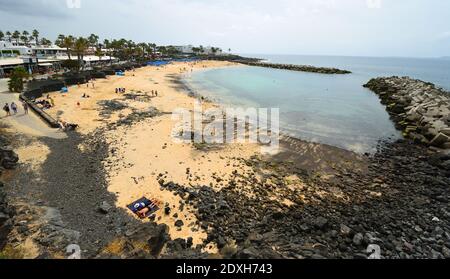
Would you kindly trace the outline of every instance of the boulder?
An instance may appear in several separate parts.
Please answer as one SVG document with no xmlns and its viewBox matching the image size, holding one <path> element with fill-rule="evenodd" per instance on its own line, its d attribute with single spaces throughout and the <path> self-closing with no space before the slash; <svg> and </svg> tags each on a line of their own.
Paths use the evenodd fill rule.
<svg viewBox="0 0 450 279">
<path fill-rule="evenodd" d="M 3 168 L 8 169 L 15 169 L 19 160 L 19 159 L 18 155 L 14 152 L 12 148 L 8 147 L 2 147 L 4 148 L 0 148 L 0 163 Z"/>
<path fill-rule="evenodd" d="M 431 140 L 430 145 L 439 147 L 446 143 L 450 142 L 450 136 L 448 136 L 442 133 L 439 133 Z"/>
</svg>

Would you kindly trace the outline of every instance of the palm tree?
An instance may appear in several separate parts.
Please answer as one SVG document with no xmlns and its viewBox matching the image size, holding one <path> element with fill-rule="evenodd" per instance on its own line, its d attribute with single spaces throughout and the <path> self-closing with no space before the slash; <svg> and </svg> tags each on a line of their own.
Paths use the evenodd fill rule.
<svg viewBox="0 0 450 279">
<path fill-rule="evenodd" d="M 149 44 L 143 43 L 139 43 L 137 46 L 142 50 L 141 55 L 142 55 L 142 59 L 145 59 L 146 55 L 146 54 L 150 53 L 150 49 L 148 45 Z"/>
<path fill-rule="evenodd" d="M 14 31 L 11 37 L 11 38 L 15 40 L 17 44 L 18 44 L 21 34 L 19 31 Z"/>
<path fill-rule="evenodd" d="M 82 67 L 80 68 L 84 68 L 84 64 L 83 61 L 84 55 L 89 46 L 89 42 L 88 39 L 81 37 L 79 37 L 75 42 L 73 48 L 73 49 L 77 56 L 79 65 Z"/>
<path fill-rule="evenodd" d="M 112 48 L 110 40 L 106 39 L 103 42 L 103 46 L 106 50 L 107 55 L 109 56 L 110 64 L 112 64 L 111 49 Z"/>
<path fill-rule="evenodd" d="M 158 46 L 157 48 L 158 52 L 160 52 L 163 56 L 167 54 L 167 48 L 164 46 Z"/>
<path fill-rule="evenodd" d="M 100 62 L 101 62 L 101 57 L 103 57 L 103 53 L 104 54 L 101 48 L 99 47 L 97 47 L 95 51 L 95 55 L 98 57 Z"/>
<path fill-rule="evenodd" d="M 196 47 L 193 47 L 192 50 L 194 53 L 194 54 L 198 55 L 199 51 L 200 53 L 200 48 Z"/>
<path fill-rule="evenodd" d="M 20 36 L 20 41 L 26 45 L 28 44 L 29 40 L 30 39 L 26 36 L 22 36 L 24 35 Z"/>
<path fill-rule="evenodd" d="M 66 48 L 69 60 L 71 60 L 71 52 L 73 47 L 74 49 L 75 38 L 71 35 L 67 37 L 64 37 L 62 44 L 60 47 Z"/>
<path fill-rule="evenodd" d="M 6 34 L 7 37 L 9 42 L 11 42 L 11 37 L 12 35 L 10 31 L 7 31 Z"/>
<path fill-rule="evenodd" d="M 157 45 L 155 43 L 152 43 L 148 45 L 152 48 L 152 54 L 156 54 L 155 53 L 157 49 Z"/>
<path fill-rule="evenodd" d="M 43 38 L 40 40 L 40 44 L 46 46 L 48 46 L 52 44 L 53 43 L 49 40 L 45 38 Z"/>
<path fill-rule="evenodd" d="M 96 34 L 91 34 L 88 38 L 89 46 L 92 47 L 97 47 L 98 45 L 99 40 L 99 36 L 95 35 Z"/>
<path fill-rule="evenodd" d="M 60 47 L 63 47 L 64 43 L 65 35 L 61 34 L 60 34 L 55 41 L 55 44 Z"/>
<path fill-rule="evenodd" d="M 39 31 L 35 29 L 35 30 L 32 31 L 32 36 L 35 40 L 37 46 L 39 42 L 39 35 L 40 35 Z"/>
<path fill-rule="evenodd" d="M 22 34 L 21 39 L 23 43 L 28 44 L 29 40 L 29 35 L 30 35 L 28 31 L 26 31 L 26 30 L 22 32 Z"/>
</svg>

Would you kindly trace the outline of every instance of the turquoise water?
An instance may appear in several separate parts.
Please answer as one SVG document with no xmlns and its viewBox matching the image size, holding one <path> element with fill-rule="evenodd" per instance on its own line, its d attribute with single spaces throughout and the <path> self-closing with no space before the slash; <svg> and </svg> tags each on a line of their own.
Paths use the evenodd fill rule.
<svg viewBox="0 0 450 279">
<path fill-rule="evenodd" d="M 273 63 L 307 64 L 317 66 L 335 67 L 351 70 L 354 74 L 346 75 L 327 75 L 254 67 L 235 67 L 207 70 L 193 73 L 185 78 L 187 84 L 198 93 L 227 106 L 274 108 L 280 108 L 280 127 L 282 132 L 301 139 L 327 144 L 361 153 L 374 152 L 380 140 L 393 141 L 402 136 L 395 128 L 383 106 L 376 95 L 361 86 L 374 76 L 406 75 L 432 82 L 447 89 L 450 89 L 450 61 L 434 59 L 374 58 L 352 57 L 299 56 L 259 56 Z"/>
</svg>

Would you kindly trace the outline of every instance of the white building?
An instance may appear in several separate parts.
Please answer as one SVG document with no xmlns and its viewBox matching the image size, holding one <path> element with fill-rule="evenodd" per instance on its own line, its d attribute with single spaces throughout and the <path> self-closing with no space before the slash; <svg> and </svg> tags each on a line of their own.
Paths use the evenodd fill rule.
<svg viewBox="0 0 450 279">
<path fill-rule="evenodd" d="M 63 48 L 54 45 L 48 46 L 41 46 L 33 44 L 29 44 L 29 46 L 20 45 L 15 42 L 4 41 L 0 41 L 0 78 L 2 78 L 18 66 L 23 66 L 32 72 L 51 69 L 59 69 L 61 62 L 68 59 L 67 50 Z M 114 57 L 110 57 L 106 55 L 100 57 L 88 54 L 82 59 L 87 67 L 92 66 L 111 61 L 116 62 L 119 60 Z M 72 59 L 76 59 L 76 57 L 72 57 Z"/>
<path fill-rule="evenodd" d="M 176 49 L 183 54 L 195 54 L 195 53 L 192 48 L 196 48 L 192 45 L 186 45 L 184 46 L 175 46 L 175 50 Z M 222 55 L 223 51 L 219 48 L 215 48 L 216 51 L 214 52 L 213 50 L 214 48 L 210 46 L 203 48 L 203 52 L 200 54 L 211 55 Z"/>
<path fill-rule="evenodd" d="M 183 54 L 194 54 L 193 48 L 195 47 L 191 45 L 186 45 L 184 46 L 174 46 L 175 49 Z"/>
</svg>

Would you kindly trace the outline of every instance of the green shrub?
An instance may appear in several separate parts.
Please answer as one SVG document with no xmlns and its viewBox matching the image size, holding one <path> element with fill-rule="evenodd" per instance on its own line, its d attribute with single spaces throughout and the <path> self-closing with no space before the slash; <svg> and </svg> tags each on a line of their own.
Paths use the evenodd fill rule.
<svg viewBox="0 0 450 279">
<path fill-rule="evenodd" d="M 13 71 L 11 75 L 9 82 L 8 80 L 8 85 L 9 91 L 13 92 L 17 92 L 19 93 L 23 91 L 24 87 L 24 80 L 28 78 L 30 76 L 29 75 L 26 69 L 22 67 L 16 67 Z"/>
</svg>

